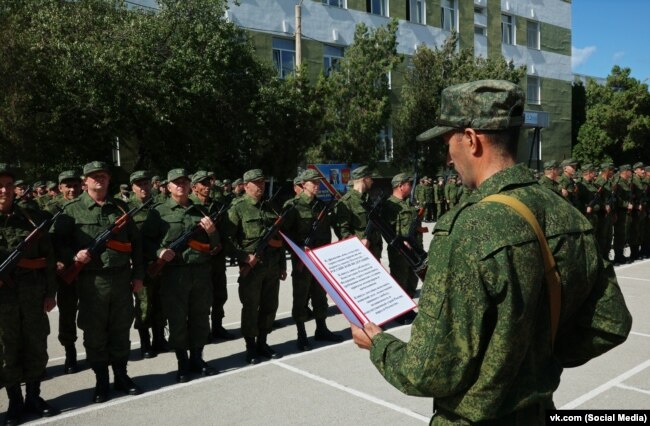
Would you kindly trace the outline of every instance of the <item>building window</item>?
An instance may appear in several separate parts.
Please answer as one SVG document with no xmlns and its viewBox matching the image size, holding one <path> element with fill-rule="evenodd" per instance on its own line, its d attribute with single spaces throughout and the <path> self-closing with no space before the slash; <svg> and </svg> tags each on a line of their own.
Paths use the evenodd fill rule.
<svg viewBox="0 0 650 426">
<path fill-rule="evenodd" d="M 540 96 L 540 81 L 539 77 L 529 75 L 527 78 L 527 103 L 532 104 L 538 105 L 541 103 Z"/>
<path fill-rule="evenodd" d="M 539 22 L 535 21 L 527 21 L 527 47 L 533 49 L 540 50 L 540 39 L 539 26 Z"/>
<path fill-rule="evenodd" d="M 456 30 L 456 17 L 455 0 L 441 0 L 441 27 L 443 30 L 450 31 Z"/>
<path fill-rule="evenodd" d="M 486 36 L 486 28 L 478 26 L 476 26 L 475 25 L 474 30 L 475 35 Z"/>
<path fill-rule="evenodd" d="M 340 60 L 344 57 L 344 52 L 343 48 L 329 45 L 325 45 L 324 48 L 323 67 L 324 75 L 329 76 L 332 71 L 338 71 L 340 68 Z"/>
<path fill-rule="evenodd" d="M 406 11 L 406 20 L 414 23 L 421 24 L 426 24 L 426 4 L 424 0 L 408 0 L 406 3 L 407 10 Z"/>
<path fill-rule="evenodd" d="M 345 8 L 345 0 L 322 0 L 322 4 L 332 6 L 341 8 Z"/>
<path fill-rule="evenodd" d="M 284 79 L 295 71 L 295 45 L 293 40 L 273 38 L 272 42 L 273 52 L 273 62 L 278 72 L 278 76 L 280 79 Z"/>
<path fill-rule="evenodd" d="M 514 38 L 515 33 L 514 28 L 513 17 L 509 15 L 502 14 L 502 43 L 505 44 L 515 45 L 515 36 Z"/>
<path fill-rule="evenodd" d="M 388 17 L 388 0 L 366 0 L 367 12 L 374 14 Z"/>
<path fill-rule="evenodd" d="M 393 160 L 393 141 L 392 128 L 391 126 L 387 126 L 380 131 L 378 148 L 380 152 L 379 153 L 379 161 L 384 162 L 389 162 Z"/>
</svg>

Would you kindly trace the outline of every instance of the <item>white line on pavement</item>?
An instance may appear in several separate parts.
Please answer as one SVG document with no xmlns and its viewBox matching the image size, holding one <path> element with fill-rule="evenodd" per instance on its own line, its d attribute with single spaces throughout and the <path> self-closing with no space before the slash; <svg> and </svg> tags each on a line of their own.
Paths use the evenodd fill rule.
<svg viewBox="0 0 650 426">
<path fill-rule="evenodd" d="M 636 335 L 644 337 L 650 337 L 650 334 L 648 334 L 637 332 L 632 332 L 634 331 L 630 332 L 630 334 Z"/>
<path fill-rule="evenodd" d="M 559 408 L 562 409 L 574 409 L 604 392 L 621 383 L 625 380 L 631 377 L 649 367 L 650 367 L 650 359 L 633 368 L 587 393 Z"/>
<path fill-rule="evenodd" d="M 650 282 L 650 279 L 646 279 L 634 277 L 620 276 L 617 275 L 617 278 L 620 279 L 625 279 L 632 280 L 643 281 Z"/>
<path fill-rule="evenodd" d="M 318 376 L 279 361 L 274 364 L 310 379 L 337 389 L 373 403 L 409 416 L 419 420 L 425 423 L 429 423 L 430 418 L 426 417 L 407 409 L 362 392 L 340 384 L 331 380 Z"/>
<path fill-rule="evenodd" d="M 615 387 L 620 388 L 646 394 L 649 395 L 650 395 L 650 390 L 641 389 L 636 387 L 626 385 L 622 384 L 615 385 L 617 386 Z"/>
</svg>

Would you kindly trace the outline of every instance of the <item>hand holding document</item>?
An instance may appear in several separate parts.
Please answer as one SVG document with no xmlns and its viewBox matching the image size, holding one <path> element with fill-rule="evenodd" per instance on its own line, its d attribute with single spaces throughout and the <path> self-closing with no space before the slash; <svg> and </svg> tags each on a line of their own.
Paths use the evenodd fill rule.
<svg viewBox="0 0 650 426">
<path fill-rule="evenodd" d="M 361 328 L 369 322 L 381 325 L 415 308 L 415 303 L 368 250 L 357 237 L 353 237 L 311 250 L 304 251 L 285 235 L 281 233 L 286 242 L 332 299 L 349 322 Z"/>
</svg>

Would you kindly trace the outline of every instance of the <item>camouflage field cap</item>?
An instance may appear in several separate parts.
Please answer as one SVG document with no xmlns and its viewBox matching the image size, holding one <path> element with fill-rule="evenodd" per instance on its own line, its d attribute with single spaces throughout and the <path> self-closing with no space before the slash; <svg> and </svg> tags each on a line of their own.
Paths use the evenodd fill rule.
<svg viewBox="0 0 650 426">
<path fill-rule="evenodd" d="M 650 166 L 646 166 L 644 170 L 646 171 L 644 172 L 650 172 Z"/>
<path fill-rule="evenodd" d="M 232 184 L 232 181 L 229 179 L 224 179 L 223 181 L 223 185 L 227 185 Z"/>
<path fill-rule="evenodd" d="M 58 177 L 58 182 L 60 185 L 63 181 L 68 180 L 81 180 L 81 177 L 77 170 L 66 170 L 62 172 L 61 172 Z"/>
<path fill-rule="evenodd" d="M 615 169 L 615 165 L 612 163 L 602 163 L 600 166 L 601 170 L 613 170 Z"/>
<path fill-rule="evenodd" d="M 356 179 L 360 179 L 366 177 L 374 177 L 375 175 L 373 171 L 370 167 L 363 165 L 365 166 L 360 166 L 352 170 L 351 175 L 351 179 L 356 180 Z"/>
<path fill-rule="evenodd" d="M 215 180 L 214 186 L 217 187 L 222 187 L 223 185 L 221 180 Z"/>
<path fill-rule="evenodd" d="M 555 160 L 549 160 L 544 163 L 544 169 L 547 170 L 554 169 L 559 167 L 559 163 Z"/>
<path fill-rule="evenodd" d="M 17 180 L 14 182 L 14 186 L 17 187 L 27 187 L 27 184 L 23 181 L 25 180 Z M 0 171 L 0 175 L 8 175 L 13 177 L 14 176 L 11 172 L 6 169 L 3 169 L 6 171 Z"/>
<path fill-rule="evenodd" d="M 9 164 L 5 163 L 0 163 L 0 175 L 6 175 L 10 176 L 15 179 L 15 174 Z M 14 186 L 19 186 L 19 182 L 22 184 L 24 183 L 23 181 L 16 181 Z"/>
<path fill-rule="evenodd" d="M 189 180 L 190 175 L 186 169 L 182 168 L 175 168 L 177 169 L 172 169 L 168 172 L 167 177 L 167 181 L 170 182 L 183 177 L 188 179 Z"/>
<path fill-rule="evenodd" d="M 564 160 L 560 163 L 560 167 L 572 166 L 576 167 L 577 163 L 573 158 L 569 158 Z"/>
<path fill-rule="evenodd" d="M 595 171 L 595 167 L 590 163 L 589 163 L 582 165 L 581 170 L 582 173 L 586 173 Z"/>
<path fill-rule="evenodd" d="M 624 164 L 619 167 L 619 171 L 621 172 L 624 171 L 628 171 L 632 170 L 631 166 L 628 164 Z"/>
<path fill-rule="evenodd" d="M 33 187 L 34 188 L 46 187 L 46 182 L 42 180 L 37 180 L 39 181 L 34 182 Z"/>
<path fill-rule="evenodd" d="M 160 176 L 156 175 L 155 175 L 151 178 L 152 182 L 157 182 L 161 181 L 161 180 Z"/>
<path fill-rule="evenodd" d="M 150 180 L 151 176 L 149 172 L 145 170 L 139 170 L 134 172 L 130 174 L 129 180 L 130 184 L 132 184 L 137 181 L 142 180 Z"/>
<path fill-rule="evenodd" d="M 110 173 L 110 170 L 108 164 L 104 162 L 100 161 L 92 161 L 94 162 L 87 163 L 83 168 L 83 176 L 87 176 L 92 173 L 100 171 L 104 171 L 105 172 Z"/>
<path fill-rule="evenodd" d="M 642 170 L 645 166 L 643 162 L 638 162 L 633 165 L 633 169 L 642 168 Z"/>
<path fill-rule="evenodd" d="M 243 178 L 244 183 L 252 182 L 253 181 L 264 180 L 265 178 L 263 171 L 260 169 L 253 169 L 244 173 Z"/>
<path fill-rule="evenodd" d="M 234 182 L 233 180 L 233 186 L 237 186 L 238 185 L 243 184 L 243 180 L 241 178 L 237 178 Z"/>
<path fill-rule="evenodd" d="M 319 172 L 313 169 L 307 169 L 299 176 L 301 180 L 301 182 L 312 181 L 319 181 L 323 179 Z"/>
<path fill-rule="evenodd" d="M 57 188 L 58 184 L 56 182 L 52 181 L 47 181 L 46 184 L 46 189 L 48 190 L 52 190 L 56 188 Z"/>
<path fill-rule="evenodd" d="M 191 181 L 192 185 L 199 184 L 197 183 L 202 183 L 203 181 L 210 180 L 210 176 L 208 172 L 204 170 L 200 170 L 198 171 L 192 175 Z"/>
<path fill-rule="evenodd" d="M 391 182 L 392 188 L 396 187 L 405 182 L 410 181 L 413 179 L 409 174 L 405 173 L 399 173 L 392 178 Z"/>
<path fill-rule="evenodd" d="M 127 184 L 121 184 L 120 186 L 120 190 L 123 191 L 128 191 L 129 187 Z"/>
<path fill-rule="evenodd" d="M 299 175 L 295 177 L 292 182 L 294 186 L 295 185 L 301 185 L 303 182 L 301 176 L 302 175 Z"/>
<path fill-rule="evenodd" d="M 498 130 L 521 126 L 523 122 L 523 111 L 525 100 L 525 95 L 521 88 L 511 82 L 500 80 L 481 80 L 452 86 L 442 90 L 440 110 L 440 115 L 436 122 L 436 126 L 419 135 L 416 139 L 420 141 L 426 141 L 437 138 L 455 129 L 472 128 L 478 130 Z"/>
</svg>

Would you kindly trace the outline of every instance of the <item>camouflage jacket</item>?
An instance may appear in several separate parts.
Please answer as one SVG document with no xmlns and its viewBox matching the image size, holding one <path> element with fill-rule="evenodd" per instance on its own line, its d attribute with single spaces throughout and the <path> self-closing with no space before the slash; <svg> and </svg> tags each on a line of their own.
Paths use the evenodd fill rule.
<svg viewBox="0 0 650 426">
<path fill-rule="evenodd" d="M 208 213 L 204 206 L 194 203 L 190 198 L 188 207 L 184 207 L 170 197 L 166 202 L 155 205 L 150 211 L 142 227 L 142 233 L 144 241 L 144 252 L 147 260 L 156 260 L 162 251 L 167 248 L 183 234 L 193 228 Z M 181 253 L 177 253 L 169 264 L 177 266 L 192 264 L 203 264 L 209 262 L 212 254 L 210 251 L 221 248 L 221 242 L 218 230 L 209 235 L 204 231 L 199 231 L 191 239 L 205 246 L 205 250 L 198 250 L 187 245 Z"/>
<path fill-rule="evenodd" d="M 356 236 L 360 239 L 366 238 L 372 247 L 381 247 L 382 243 L 381 235 L 371 227 L 370 235 L 366 235 L 368 220 L 368 215 L 362 204 L 363 200 L 367 199 L 368 193 L 363 194 L 352 188 L 337 202 L 335 212 L 337 236 L 342 239 L 352 236 Z"/>
<path fill-rule="evenodd" d="M 561 195 L 561 193 L 557 182 L 548 177 L 544 175 L 539 179 L 538 183 L 544 187 L 545 187 L 551 190 L 556 193 Z"/>
<path fill-rule="evenodd" d="M 77 252 L 90 246 L 95 238 L 129 209 L 123 201 L 108 197 L 103 205 L 99 205 L 89 196 L 87 192 L 83 192 L 79 197 L 64 204 L 63 213 L 54 224 L 51 230 L 53 236 L 57 260 L 67 266 L 71 264 Z M 105 269 L 132 268 L 132 279 L 142 279 L 144 275 L 141 235 L 133 221 L 129 220 L 120 231 L 112 235 L 111 239 L 121 243 L 131 243 L 131 252 L 118 251 L 108 248 L 84 267 L 84 271 L 99 271 Z"/>
<path fill-rule="evenodd" d="M 134 222 L 139 230 L 141 230 L 142 226 L 146 219 L 148 215 L 149 211 L 155 205 L 154 201 L 152 205 L 151 203 L 148 207 L 143 208 L 132 217 L 133 222 Z M 133 194 L 132 194 L 128 203 L 128 209 L 130 210 L 134 208 L 138 207 L 144 203 Z"/>
<path fill-rule="evenodd" d="M 56 291 L 55 268 L 56 261 L 50 237 L 46 232 L 29 249 L 22 259 L 32 259 L 45 258 L 46 265 L 45 269 L 27 269 L 19 266 L 9 272 L 9 276 L 13 283 L 4 282 L 0 289 L 0 304 L 16 301 L 15 285 L 42 285 L 45 289 L 45 296 L 54 298 Z M 3 262 L 6 258 L 32 231 L 47 218 L 41 211 L 30 210 L 14 205 L 11 212 L 7 215 L 0 213 L 0 262 Z"/>
<path fill-rule="evenodd" d="M 315 196 L 311 201 L 306 195 L 302 194 L 301 195 L 287 201 L 284 206 L 285 209 L 291 205 L 296 207 L 287 216 L 283 224 L 283 230 L 293 241 L 300 246 L 311 233 L 314 222 L 318 217 L 321 211 L 326 207 L 326 203 L 322 202 Z M 310 244 L 311 248 L 318 247 L 331 242 L 331 217 L 327 215 L 319 225 L 311 240 Z"/>
<path fill-rule="evenodd" d="M 501 171 L 483 182 L 467 203 L 448 213 L 437 223 L 429 252 L 429 266 L 419 302 L 419 311 L 412 328 L 408 344 L 385 332 L 374 336 L 370 357 L 381 374 L 398 389 L 410 395 L 434 397 L 441 419 L 433 421 L 444 425 L 444 419 L 461 418 L 467 423 L 499 418 L 534 405 L 552 406 L 552 394 L 559 384 L 562 368 L 579 365 L 623 342 L 631 328 L 631 318 L 617 283 L 613 267 L 601 259 L 590 222 L 551 191 L 539 186 L 531 173 L 521 164 Z M 504 193 L 523 201 L 537 218 L 545 234 L 558 266 L 562 288 L 562 301 L 559 330 L 553 350 L 551 344 L 550 315 L 542 260 L 538 241 L 529 223 L 508 206 L 492 202 L 478 203 L 482 198 L 493 193 Z M 522 419 L 521 424 L 544 424 L 544 418 Z"/>
</svg>

